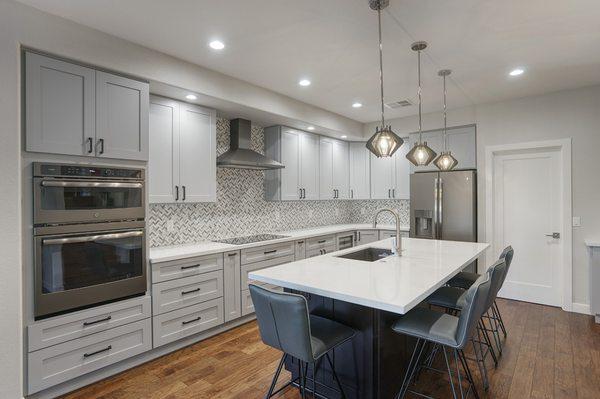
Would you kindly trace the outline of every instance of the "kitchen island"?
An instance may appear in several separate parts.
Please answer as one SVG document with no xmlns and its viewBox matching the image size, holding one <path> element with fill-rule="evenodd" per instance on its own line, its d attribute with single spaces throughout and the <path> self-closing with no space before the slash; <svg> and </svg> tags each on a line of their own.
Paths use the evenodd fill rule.
<svg viewBox="0 0 600 399">
<path fill-rule="evenodd" d="M 367 248 L 379 248 L 391 250 L 394 240 L 389 239 L 317 257 L 251 272 L 248 277 L 259 284 L 265 283 L 283 287 L 288 291 L 303 294 L 307 299 L 311 313 L 330 318 L 355 328 L 358 332 L 354 339 L 336 349 L 334 355 L 334 366 L 348 398 L 392 398 L 400 386 L 405 367 L 414 344 L 413 340 L 393 332 L 390 327 L 396 319 L 416 306 L 461 270 L 471 264 L 488 248 L 489 244 L 403 238 L 403 256 L 392 255 L 373 261 L 357 260 L 339 257 Z M 339 397 L 333 377 L 328 365 L 322 363 L 317 374 L 318 392 L 332 398 Z M 296 377 L 298 368 L 291 361 L 286 366 Z"/>
</svg>

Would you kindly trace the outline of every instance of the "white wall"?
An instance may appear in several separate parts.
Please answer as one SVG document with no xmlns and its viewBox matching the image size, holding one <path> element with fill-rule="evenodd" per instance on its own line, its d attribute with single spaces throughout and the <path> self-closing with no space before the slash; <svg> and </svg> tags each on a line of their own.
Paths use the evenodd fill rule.
<svg viewBox="0 0 600 399">
<path fill-rule="evenodd" d="M 582 217 L 582 226 L 573 228 L 573 304 L 589 304 L 589 270 L 587 249 L 584 244 L 584 239 L 598 236 L 600 232 L 600 167 L 597 153 L 600 149 L 600 86 L 590 87 L 489 104 L 485 104 L 449 111 L 449 126 L 477 123 L 477 151 L 479 176 L 478 187 L 478 217 L 480 240 L 484 240 L 485 224 L 485 146 L 494 145 L 568 138 L 572 138 L 572 183 L 573 215 Z M 396 133 L 405 134 L 415 131 L 417 127 L 417 118 L 413 116 L 389 121 Z M 440 128 L 443 122 L 441 112 L 424 115 L 424 130 Z M 370 135 L 376 124 L 372 123 L 365 125 L 364 136 Z M 580 310 L 586 307 L 578 306 Z"/>
</svg>

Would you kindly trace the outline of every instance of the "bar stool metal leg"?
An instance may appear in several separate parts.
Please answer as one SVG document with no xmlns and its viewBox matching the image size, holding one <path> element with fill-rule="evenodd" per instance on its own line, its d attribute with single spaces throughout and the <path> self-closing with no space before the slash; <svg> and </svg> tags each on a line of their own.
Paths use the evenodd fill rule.
<svg viewBox="0 0 600 399">
<path fill-rule="evenodd" d="M 336 372 L 335 371 L 334 366 L 329 356 L 329 352 L 328 354 L 327 352 L 325 356 L 331 368 L 334 379 L 340 391 L 342 398 L 346 398 L 346 396 L 344 392 L 341 384 L 338 377 Z"/>
<path fill-rule="evenodd" d="M 274 376 L 268 392 L 265 398 L 266 399 L 270 399 L 273 394 L 276 384 L 282 370 L 285 361 L 287 356 L 287 354 L 283 354 L 278 366 L 276 372 Z"/>
<path fill-rule="evenodd" d="M 497 304 L 496 301 L 494 301 L 492 307 L 493 312 L 495 313 L 497 317 L 501 328 L 503 332 L 503 334 L 505 338 L 507 337 L 507 333 L 502 317 Z"/>
</svg>

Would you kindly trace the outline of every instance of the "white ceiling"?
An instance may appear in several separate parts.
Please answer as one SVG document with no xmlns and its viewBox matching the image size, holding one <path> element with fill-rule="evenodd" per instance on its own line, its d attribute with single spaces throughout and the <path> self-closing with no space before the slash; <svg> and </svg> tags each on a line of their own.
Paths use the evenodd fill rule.
<svg viewBox="0 0 600 399">
<path fill-rule="evenodd" d="M 244 80 L 362 122 L 374 121 L 379 118 L 378 62 L 376 13 L 370 10 L 366 0 L 172 0 L 20 0 L 21 2 L 145 46 Z M 423 58 L 424 111 L 441 110 L 441 81 L 437 74 L 438 69 L 449 68 L 453 70 L 448 89 L 449 107 L 455 108 L 471 104 L 504 100 L 600 83 L 600 0 L 390 0 L 390 6 L 383 15 L 384 31 L 384 64 L 386 101 L 416 98 L 416 56 L 409 48 L 414 40 L 427 40 L 430 45 Z M 416 114 L 416 106 L 395 110 L 385 110 L 388 118 Z M 227 48 L 221 52 L 212 51 L 206 44 L 213 39 L 225 41 Z M 515 79 L 506 74 L 516 66 L 524 67 L 527 73 Z M 312 86 L 304 88 L 297 85 L 298 80 L 305 77 L 312 81 Z M 365 106 L 359 110 L 351 107 L 353 101 L 361 101 Z"/>
</svg>

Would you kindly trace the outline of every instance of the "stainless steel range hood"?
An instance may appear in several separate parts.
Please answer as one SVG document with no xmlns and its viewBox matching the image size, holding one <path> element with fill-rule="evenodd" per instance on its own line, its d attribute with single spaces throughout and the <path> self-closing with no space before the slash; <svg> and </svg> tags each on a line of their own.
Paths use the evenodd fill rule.
<svg viewBox="0 0 600 399">
<path fill-rule="evenodd" d="M 230 149 L 226 152 L 217 158 L 217 166 L 224 168 L 252 169 L 257 170 L 264 170 L 284 168 L 284 165 L 261 154 L 255 151 L 251 150 L 251 121 L 238 118 L 230 121 Z"/>
</svg>

